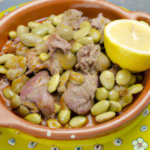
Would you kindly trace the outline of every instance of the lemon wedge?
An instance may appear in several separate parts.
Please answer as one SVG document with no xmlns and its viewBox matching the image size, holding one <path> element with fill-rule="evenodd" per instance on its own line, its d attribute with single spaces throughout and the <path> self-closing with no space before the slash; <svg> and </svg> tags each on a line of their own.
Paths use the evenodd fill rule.
<svg viewBox="0 0 150 150">
<path fill-rule="evenodd" d="M 118 64 L 121 68 L 126 69 L 127 69 L 132 72 L 139 72 L 144 71 L 150 68 L 150 28 L 148 24 L 144 22 L 134 20 L 126 19 L 122 19 L 114 21 L 113 21 L 106 26 L 104 30 L 104 44 L 107 55 L 113 63 Z"/>
</svg>

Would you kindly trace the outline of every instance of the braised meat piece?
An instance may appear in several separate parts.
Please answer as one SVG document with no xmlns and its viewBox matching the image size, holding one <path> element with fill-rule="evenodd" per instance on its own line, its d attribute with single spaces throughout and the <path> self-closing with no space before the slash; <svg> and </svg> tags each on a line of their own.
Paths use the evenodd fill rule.
<svg viewBox="0 0 150 150">
<path fill-rule="evenodd" d="M 67 90 L 63 95 L 63 98 L 68 107 L 74 111 L 75 112 L 79 114 L 86 114 L 92 107 L 94 103 L 94 95 L 97 88 L 98 75 L 92 75 L 88 74 L 90 75 L 84 75 L 85 79 L 84 83 L 80 86 L 75 85 L 71 83 L 70 84 Z"/>
<path fill-rule="evenodd" d="M 27 101 L 29 103 L 34 103 L 37 107 L 42 113 L 45 117 L 50 118 L 52 114 L 54 114 L 55 109 L 54 106 L 54 99 L 51 95 L 47 90 L 47 84 L 50 79 L 50 77 L 47 71 L 41 71 L 33 77 L 28 81 L 26 83 L 23 87 L 20 94 L 20 98 L 23 104 L 26 105 Z M 29 104 L 28 107 L 30 106 Z"/>
<path fill-rule="evenodd" d="M 89 44 L 91 45 L 87 45 L 82 47 L 81 48 L 77 53 L 77 64 L 75 66 L 76 68 L 80 68 L 80 70 L 84 72 L 86 74 L 88 74 L 88 72 L 93 73 L 95 72 L 95 68 L 97 63 L 98 57 L 100 54 L 100 47 L 99 45 Z"/>
<path fill-rule="evenodd" d="M 100 43 L 100 44 L 104 42 L 103 38 L 104 36 L 104 29 L 107 24 L 111 22 L 112 21 L 107 18 L 103 17 L 103 14 L 101 13 L 99 13 L 97 18 L 93 19 L 91 23 L 92 27 L 96 28 L 101 34 L 102 36 Z"/>
<path fill-rule="evenodd" d="M 38 70 L 44 69 L 44 68 L 49 70 L 52 75 L 59 73 L 62 73 L 63 71 L 63 70 L 59 61 L 56 53 L 54 53 L 54 55 L 46 61 L 42 61 L 39 57 L 39 56 L 36 55 L 36 49 L 31 49 L 29 50 L 28 50 L 26 54 L 27 64 L 29 70 L 25 73 L 27 74 L 31 74 L 29 73 L 40 71 Z"/>
<path fill-rule="evenodd" d="M 88 21 L 88 17 L 81 17 L 83 14 L 83 12 L 73 9 L 68 9 L 70 10 L 65 11 L 63 14 L 62 22 L 60 23 L 64 23 L 63 24 L 71 26 L 73 29 L 79 29 L 80 28 L 80 24 L 85 21 Z"/>
<path fill-rule="evenodd" d="M 51 34 L 47 40 L 46 45 L 47 43 L 47 48 L 48 48 L 50 52 L 49 53 L 50 56 L 53 56 L 54 52 L 58 49 L 60 49 L 66 54 L 67 54 L 69 49 L 71 49 L 71 44 L 69 43 L 65 40 L 61 38 L 60 37 L 58 34 Z"/>
</svg>

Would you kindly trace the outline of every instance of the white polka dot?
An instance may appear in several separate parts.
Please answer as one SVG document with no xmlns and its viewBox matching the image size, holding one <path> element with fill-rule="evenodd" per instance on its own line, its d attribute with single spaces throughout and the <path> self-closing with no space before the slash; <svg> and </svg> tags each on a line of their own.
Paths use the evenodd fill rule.
<svg viewBox="0 0 150 150">
<path fill-rule="evenodd" d="M 75 138 L 75 135 L 71 135 L 71 138 Z"/>
<path fill-rule="evenodd" d="M 137 140 L 133 140 L 135 141 L 132 141 L 132 144 L 133 146 L 138 144 Z"/>
<path fill-rule="evenodd" d="M 142 143 L 144 140 L 141 138 L 139 138 L 137 139 L 138 143 Z"/>
<path fill-rule="evenodd" d="M 148 146 L 149 145 L 145 142 L 144 143 L 143 141 L 142 146 L 145 150 Z"/>
<path fill-rule="evenodd" d="M 47 137 L 50 137 L 51 135 L 51 131 L 48 131 L 47 133 Z"/>
</svg>

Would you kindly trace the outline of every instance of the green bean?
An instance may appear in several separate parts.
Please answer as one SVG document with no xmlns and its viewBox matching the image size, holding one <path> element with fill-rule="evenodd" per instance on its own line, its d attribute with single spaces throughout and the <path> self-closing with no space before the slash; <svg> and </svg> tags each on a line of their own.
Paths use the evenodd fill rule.
<svg viewBox="0 0 150 150">
<path fill-rule="evenodd" d="M 108 97 L 108 90 L 106 88 L 102 87 L 103 88 L 98 88 L 96 89 L 95 98 L 100 101 L 101 100 L 106 100 Z"/>
</svg>

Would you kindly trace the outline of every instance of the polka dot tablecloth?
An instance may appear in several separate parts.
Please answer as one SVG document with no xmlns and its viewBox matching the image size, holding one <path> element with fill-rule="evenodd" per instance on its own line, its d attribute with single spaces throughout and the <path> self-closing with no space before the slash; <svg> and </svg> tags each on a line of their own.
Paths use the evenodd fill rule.
<svg viewBox="0 0 150 150">
<path fill-rule="evenodd" d="M 112 141 L 108 142 L 108 143 L 93 145 L 93 150 L 150 150 L 150 113 L 149 115 L 150 108 L 150 104 L 146 110 L 145 110 L 143 114 L 144 118 L 142 122 L 137 125 L 133 130 L 127 133 L 123 136 L 117 138 Z M 32 139 L 28 138 L 24 139 L 23 136 L 21 140 L 19 135 L 19 134 L 16 133 L 15 136 L 5 128 L 1 128 L 0 126 L 0 150 L 26 150 L 30 149 L 39 150 L 61 150 L 61 147 L 51 147 L 47 145 L 42 144 L 44 143 L 36 142 L 32 141 Z M 22 5 L 18 5 L 8 9 L 0 13 L 0 18 L 4 15 L 6 15 L 11 11 L 21 6 Z M 79 147 L 75 147 L 74 150 L 85 150 L 87 149 L 81 146 Z M 18 131 L 16 130 L 16 132 L 20 132 Z M 68 150 L 70 149 L 65 149 Z"/>
</svg>

